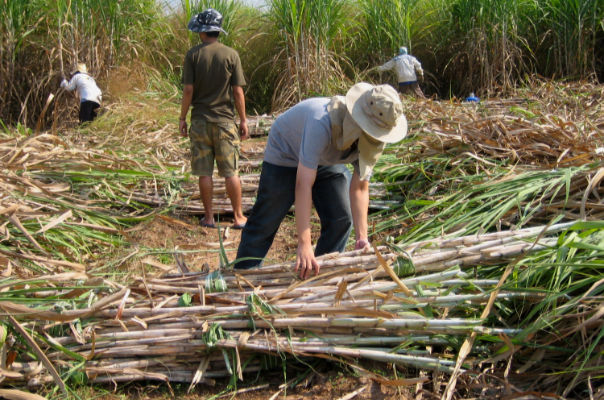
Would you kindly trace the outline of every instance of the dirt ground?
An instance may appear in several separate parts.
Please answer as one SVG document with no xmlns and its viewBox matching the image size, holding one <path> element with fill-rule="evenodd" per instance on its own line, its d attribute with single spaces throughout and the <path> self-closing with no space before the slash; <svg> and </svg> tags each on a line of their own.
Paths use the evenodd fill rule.
<svg viewBox="0 0 604 400">
<path fill-rule="evenodd" d="M 162 215 L 140 225 L 126 233 L 127 240 L 133 244 L 150 248 L 156 248 L 173 249 L 184 254 L 186 263 L 190 270 L 198 271 L 206 267 L 213 269 L 220 267 L 220 237 L 229 261 L 234 261 L 241 236 L 241 229 L 232 229 L 233 221 L 226 218 L 220 221 L 217 228 L 201 227 L 197 216 L 183 215 Z M 267 265 L 292 259 L 297 245 L 293 217 L 288 217 L 280 228 L 273 244 L 266 259 Z M 166 264 L 175 264 L 168 254 L 164 257 L 158 257 Z M 292 222 L 287 221 L 291 218 Z"/>
<path fill-rule="evenodd" d="M 82 398 L 89 398 L 89 393 L 95 393 L 94 398 L 105 400 L 127 399 L 138 400 L 178 399 L 195 400 L 214 398 L 252 400 L 278 399 L 291 400 L 357 399 L 365 400 L 370 399 L 380 400 L 391 399 L 409 400 L 413 398 L 408 387 L 400 387 L 388 386 L 372 380 L 366 377 L 358 377 L 331 367 L 326 364 L 321 369 L 311 373 L 293 388 L 283 389 L 283 373 L 279 371 L 264 373 L 262 377 L 258 379 L 251 377 L 250 382 L 239 382 L 236 391 L 225 391 L 227 382 L 219 382 L 213 387 L 199 385 L 187 394 L 188 384 L 174 384 L 170 386 L 153 382 L 145 383 L 137 383 L 125 386 L 120 386 L 118 390 L 112 393 L 114 388 L 110 387 L 100 388 L 108 392 L 99 396 L 99 389 L 85 388 L 79 393 Z M 423 400 L 435 398 L 423 396 Z M 287 377 L 293 380 L 291 374 Z"/>
</svg>

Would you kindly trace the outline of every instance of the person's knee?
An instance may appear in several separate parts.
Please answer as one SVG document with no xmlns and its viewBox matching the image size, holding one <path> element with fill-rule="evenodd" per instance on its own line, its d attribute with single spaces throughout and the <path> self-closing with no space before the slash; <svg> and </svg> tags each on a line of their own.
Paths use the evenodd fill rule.
<svg viewBox="0 0 604 400">
<path fill-rule="evenodd" d="M 342 236 L 348 236 L 351 231 L 353 226 L 352 219 L 351 215 L 344 215 L 339 218 L 331 222 L 332 227 L 331 229 L 334 234 L 338 234 Z"/>
</svg>

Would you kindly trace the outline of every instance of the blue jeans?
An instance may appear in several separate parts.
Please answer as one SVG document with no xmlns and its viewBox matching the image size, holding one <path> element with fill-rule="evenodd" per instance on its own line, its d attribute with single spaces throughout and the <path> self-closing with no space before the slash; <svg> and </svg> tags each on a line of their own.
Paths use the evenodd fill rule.
<svg viewBox="0 0 604 400">
<path fill-rule="evenodd" d="M 237 254 L 237 260 L 250 257 L 255 259 L 241 260 L 235 263 L 235 268 L 244 269 L 259 266 L 273 242 L 275 236 L 282 221 L 295 201 L 295 192 L 297 167 L 285 167 L 263 162 L 258 191 L 257 198 L 250 215 L 243 230 Z M 332 166 L 319 166 L 312 190 L 312 200 L 321 222 L 321 232 L 315 250 L 316 256 L 332 252 L 344 250 L 352 228 L 352 219 L 349 196 L 349 189 L 351 174 L 343 164 Z"/>
</svg>

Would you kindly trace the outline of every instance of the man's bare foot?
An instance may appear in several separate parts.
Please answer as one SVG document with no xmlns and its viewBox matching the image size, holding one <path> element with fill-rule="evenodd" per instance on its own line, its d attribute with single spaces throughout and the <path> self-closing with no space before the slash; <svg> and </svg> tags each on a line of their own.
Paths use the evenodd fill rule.
<svg viewBox="0 0 604 400">
<path fill-rule="evenodd" d="M 242 229 L 244 228 L 247 221 L 247 219 L 246 217 L 242 217 L 234 220 L 234 224 L 232 226 L 233 229 Z"/>
<path fill-rule="evenodd" d="M 204 218 L 205 219 L 200 219 L 200 222 L 199 222 L 201 226 L 210 228 L 214 228 L 216 227 L 215 223 L 213 219 L 209 220 L 207 220 Z"/>
</svg>

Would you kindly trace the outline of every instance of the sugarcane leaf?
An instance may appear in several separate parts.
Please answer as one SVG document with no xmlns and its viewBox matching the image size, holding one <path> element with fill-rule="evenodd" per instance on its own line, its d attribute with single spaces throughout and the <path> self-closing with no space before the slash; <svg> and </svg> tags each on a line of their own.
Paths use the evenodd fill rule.
<svg viewBox="0 0 604 400">
<path fill-rule="evenodd" d="M 394 270 L 397 276 L 401 277 L 411 275 L 415 273 L 415 267 L 411 258 L 404 256 L 398 256 L 393 267 Z"/>
<path fill-rule="evenodd" d="M 222 349 L 222 354 L 225 362 L 226 368 L 229 374 L 232 375 L 233 375 L 233 370 L 230 363 L 229 356 L 226 350 L 224 349 Z"/>
<path fill-rule="evenodd" d="M 178 306 L 183 307 L 188 307 L 192 305 L 192 297 L 189 292 L 185 292 L 179 297 L 178 302 Z"/>
<path fill-rule="evenodd" d="M 604 229 L 604 221 L 579 221 L 575 223 L 568 229 L 571 230 L 591 230 L 589 229 L 599 230 Z"/>
</svg>

